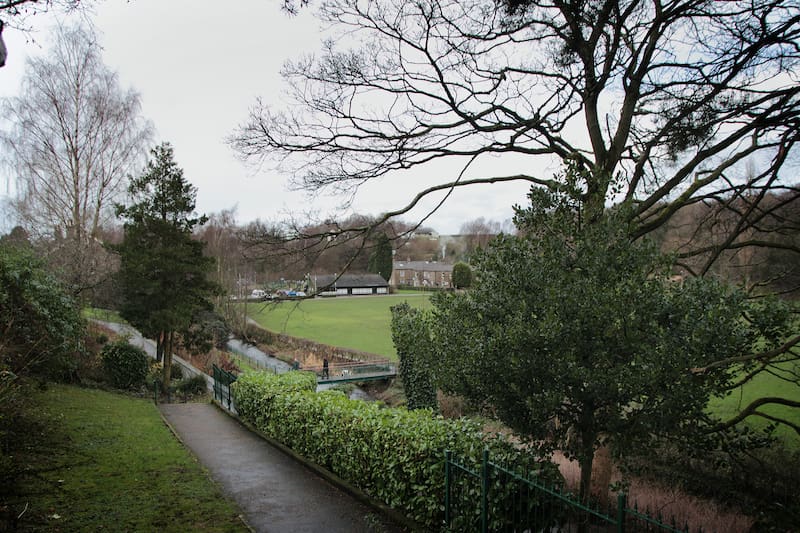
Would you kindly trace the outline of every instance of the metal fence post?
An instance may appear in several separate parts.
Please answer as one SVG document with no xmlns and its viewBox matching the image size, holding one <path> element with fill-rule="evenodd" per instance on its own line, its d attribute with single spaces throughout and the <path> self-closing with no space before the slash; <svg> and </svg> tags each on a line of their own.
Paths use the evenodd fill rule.
<svg viewBox="0 0 800 533">
<path fill-rule="evenodd" d="M 625 529 L 625 512 L 627 504 L 626 495 L 623 491 L 617 494 L 617 533 L 624 533 Z"/>
<path fill-rule="evenodd" d="M 452 453 L 450 450 L 445 450 L 445 493 L 444 497 L 445 505 L 445 523 L 449 528 L 450 522 L 450 494 L 451 472 L 450 464 Z"/>
<path fill-rule="evenodd" d="M 489 450 L 484 448 L 482 457 L 481 480 L 481 529 L 482 533 L 488 533 L 489 529 L 488 510 L 489 469 Z"/>
<path fill-rule="evenodd" d="M 226 375 L 227 387 L 227 400 L 228 410 L 231 410 L 231 385 L 233 381 L 233 374 L 229 372 L 227 376 Z"/>
</svg>

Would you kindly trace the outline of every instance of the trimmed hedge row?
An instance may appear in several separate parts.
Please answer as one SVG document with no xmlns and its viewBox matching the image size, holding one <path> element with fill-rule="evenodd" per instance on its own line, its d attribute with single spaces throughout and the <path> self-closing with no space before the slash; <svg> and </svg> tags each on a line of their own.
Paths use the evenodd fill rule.
<svg viewBox="0 0 800 533">
<path fill-rule="evenodd" d="M 435 529 L 442 528 L 444 493 L 444 451 L 449 448 L 460 461 L 478 470 L 483 449 L 488 448 L 493 461 L 518 466 L 528 471 L 537 470 L 554 476 L 553 465 L 521 452 L 502 436 L 485 434 L 477 423 L 466 420 L 447 420 L 427 410 L 410 411 L 403 408 L 383 408 L 378 403 L 351 400 L 339 391 L 314 392 L 316 380 L 312 373 L 294 372 L 278 375 L 259 372 L 250 372 L 242 374 L 231 388 L 239 415 L 264 433 L 284 444 L 311 461 L 326 468 L 376 499 L 403 512 L 414 521 Z M 474 493 L 474 502 L 479 502 L 478 495 Z"/>
</svg>

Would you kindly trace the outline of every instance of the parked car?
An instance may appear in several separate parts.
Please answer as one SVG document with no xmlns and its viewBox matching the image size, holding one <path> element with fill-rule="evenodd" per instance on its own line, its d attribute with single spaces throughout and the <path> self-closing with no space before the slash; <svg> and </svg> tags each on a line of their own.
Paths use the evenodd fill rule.
<svg viewBox="0 0 800 533">
<path fill-rule="evenodd" d="M 303 291 L 299 291 L 291 290 L 286 293 L 287 298 L 301 298 L 306 297 L 306 293 Z"/>
</svg>

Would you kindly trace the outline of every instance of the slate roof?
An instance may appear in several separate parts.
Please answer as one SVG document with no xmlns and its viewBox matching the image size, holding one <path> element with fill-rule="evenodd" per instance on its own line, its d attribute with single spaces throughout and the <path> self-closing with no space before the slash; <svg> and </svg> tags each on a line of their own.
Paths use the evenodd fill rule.
<svg viewBox="0 0 800 533">
<path fill-rule="evenodd" d="M 393 266 L 394 270 L 412 270 L 417 271 L 440 272 L 452 272 L 453 266 L 452 264 L 436 262 L 416 261 L 394 261 Z"/>
<path fill-rule="evenodd" d="M 343 274 L 337 280 L 335 275 L 316 275 L 316 287 L 321 291 L 330 286 L 332 289 L 335 279 L 336 288 L 380 287 L 388 287 L 388 282 L 381 276 L 377 274 Z"/>
</svg>

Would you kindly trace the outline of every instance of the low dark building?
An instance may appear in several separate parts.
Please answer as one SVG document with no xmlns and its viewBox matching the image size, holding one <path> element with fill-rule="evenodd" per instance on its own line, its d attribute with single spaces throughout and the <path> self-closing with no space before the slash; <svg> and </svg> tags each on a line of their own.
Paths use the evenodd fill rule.
<svg viewBox="0 0 800 533">
<path fill-rule="evenodd" d="M 337 278 L 335 275 L 318 275 L 312 276 L 316 289 L 316 294 L 322 296 L 370 295 L 377 294 L 388 294 L 389 290 L 387 281 L 381 276 L 377 274 L 343 274 Z"/>
</svg>

